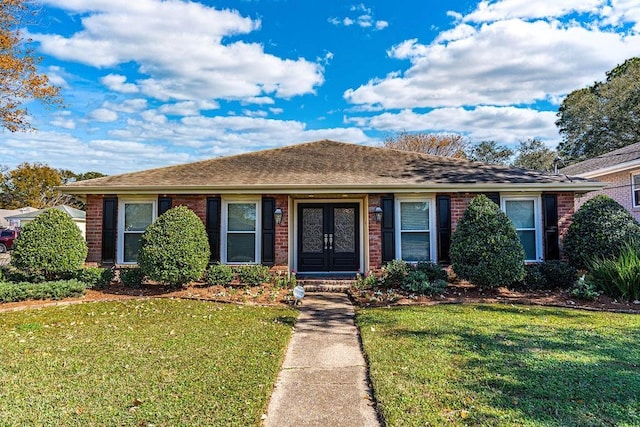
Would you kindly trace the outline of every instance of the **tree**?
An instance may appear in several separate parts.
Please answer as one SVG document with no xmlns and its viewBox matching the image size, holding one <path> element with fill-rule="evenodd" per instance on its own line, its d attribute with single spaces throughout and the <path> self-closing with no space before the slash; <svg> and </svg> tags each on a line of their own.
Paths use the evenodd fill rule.
<svg viewBox="0 0 640 427">
<path fill-rule="evenodd" d="M 25 225 L 15 243 L 15 247 L 11 259 L 11 264 L 21 270 L 31 273 L 42 273 L 48 281 L 75 271 L 81 267 L 87 255 L 87 246 L 80 230 L 69 215 L 59 210 L 49 209 L 39 215 L 31 222 Z"/>
<path fill-rule="evenodd" d="M 465 149 L 466 143 L 464 139 L 461 135 L 453 134 L 436 134 L 416 133 L 402 132 L 394 136 L 386 137 L 383 143 L 383 147 L 385 148 L 417 152 L 433 155 L 457 158 L 466 158 Z"/>
<path fill-rule="evenodd" d="M 48 107 L 61 107 L 62 101 L 58 87 L 53 85 L 45 74 L 38 72 L 37 67 L 40 61 L 30 44 L 31 39 L 24 39 L 21 29 L 26 23 L 28 17 L 33 15 L 30 0 L 1 0 L 0 5 L 0 125 L 12 132 L 32 130 L 27 109 L 22 105 L 29 100 L 38 100 Z"/>
<path fill-rule="evenodd" d="M 482 141 L 482 142 L 472 145 L 467 152 L 467 157 L 471 160 L 494 164 L 507 165 L 514 152 L 509 148 L 505 146 L 500 146 L 494 141 Z"/>
<path fill-rule="evenodd" d="M 17 168 L 6 173 L 1 184 L 3 204 L 4 208 L 13 209 L 29 206 L 37 208 L 41 208 L 53 206 L 58 198 L 59 193 L 56 192 L 55 187 L 62 184 L 62 180 L 58 171 L 42 163 L 37 163 L 31 164 L 26 162 L 19 165 Z"/>
<path fill-rule="evenodd" d="M 573 162 L 588 159 L 640 141 L 640 58 L 634 57 L 606 73 L 606 80 L 569 93 L 560 106 L 556 123 L 563 138 L 558 147 L 558 152 L 566 161 Z"/>
<path fill-rule="evenodd" d="M 543 171 L 553 171 L 554 165 L 554 161 L 557 155 L 555 151 L 544 145 L 545 144 L 536 138 L 525 141 L 521 141 L 515 158 L 513 164 L 513 166 L 529 169 Z"/>
<path fill-rule="evenodd" d="M 479 195 L 472 200 L 460 219 L 452 236 L 451 247 L 450 251 L 453 271 L 461 278 L 468 280 L 481 287 L 489 288 L 503 286 L 507 286 L 524 279 L 525 275 L 524 263 L 525 259 L 525 253 L 514 226 L 508 216 L 500 210 L 499 206 L 484 195 Z"/>
</svg>

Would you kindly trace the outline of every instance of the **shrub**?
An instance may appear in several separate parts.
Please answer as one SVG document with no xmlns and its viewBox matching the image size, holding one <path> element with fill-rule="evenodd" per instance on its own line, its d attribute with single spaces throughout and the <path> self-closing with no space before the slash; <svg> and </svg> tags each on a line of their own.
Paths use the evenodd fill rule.
<svg viewBox="0 0 640 427">
<path fill-rule="evenodd" d="M 615 259 L 597 258 L 589 263 L 591 274 L 592 282 L 607 295 L 625 300 L 640 300 L 640 249 L 630 244 L 626 244 L 621 250 L 620 254 Z"/>
<path fill-rule="evenodd" d="M 448 275 L 446 271 L 439 265 L 435 263 L 431 262 L 418 262 L 415 267 L 415 270 L 423 272 L 427 275 L 428 280 L 431 282 L 438 280 L 446 281 L 448 279 Z"/>
<path fill-rule="evenodd" d="M 441 294 L 447 286 L 447 282 L 441 279 L 437 279 L 434 281 L 430 281 L 427 274 L 423 271 L 417 270 L 412 270 L 405 277 L 402 284 L 402 289 L 412 292 L 427 295 Z"/>
<path fill-rule="evenodd" d="M 237 267 L 236 271 L 237 273 L 239 282 L 246 285 L 258 286 L 271 281 L 271 276 L 268 267 L 262 265 L 256 264 L 258 265 L 246 265 Z"/>
<path fill-rule="evenodd" d="M 565 262 L 554 260 L 541 263 L 525 265 L 525 269 L 526 273 L 523 281 L 512 285 L 515 288 L 521 288 L 527 290 L 549 289 L 560 288 L 568 288 L 576 281 L 577 275 L 577 270 L 572 266 Z"/>
<path fill-rule="evenodd" d="M 141 238 L 141 245 L 138 259 L 138 263 L 144 275 L 150 279 L 172 285 L 182 285 L 202 278 L 206 270 L 210 256 L 210 251 L 207 234 L 203 223 L 194 212 L 184 206 L 178 206 L 167 211 L 145 230 Z"/>
<path fill-rule="evenodd" d="M 374 273 L 371 273 L 367 275 L 362 275 L 358 274 L 356 278 L 356 282 L 354 286 L 357 289 L 372 289 L 378 286 L 380 282 L 378 278 Z"/>
<path fill-rule="evenodd" d="M 297 280 L 295 271 L 288 272 L 290 271 L 285 271 L 279 270 L 273 279 L 275 286 L 281 288 L 294 288 L 297 284 Z"/>
<path fill-rule="evenodd" d="M 400 259 L 396 259 L 387 263 L 383 268 L 383 275 L 382 282 L 384 286 L 388 288 L 395 287 L 401 287 L 404 281 L 405 277 L 409 272 L 409 268 L 408 264 L 404 261 Z"/>
<path fill-rule="evenodd" d="M 600 296 L 601 292 L 599 292 L 594 284 L 590 280 L 586 280 L 584 274 L 574 283 L 569 292 L 573 297 L 584 300 L 590 301 L 594 301 Z"/>
<path fill-rule="evenodd" d="M 143 271 L 138 267 L 131 267 L 127 268 L 121 268 L 119 271 L 119 279 L 123 286 L 133 288 L 140 288 L 145 278 Z"/>
<path fill-rule="evenodd" d="M 68 274 L 73 272 L 81 267 L 87 255 L 87 247 L 80 230 L 69 216 L 64 212 L 54 209 L 48 209 L 39 215 L 31 222 L 25 225 L 15 243 L 15 248 L 12 255 L 11 264 L 21 270 L 31 273 L 38 273 L 44 275 L 48 280 Z"/>
<path fill-rule="evenodd" d="M 571 224 L 563 241 L 565 253 L 571 265 L 579 269 L 587 269 L 590 261 L 595 258 L 605 258 L 612 259 L 618 256 L 623 245 L 630 239 L 640 239 L 640 225 L 621 205 L 606 195 L 599 195 L 589 200 L 574 214 Z"/>
<path fill-rule="evenodd" d="M 4 281 L 8 282 L 17 283 L 23 282 L 36 283 L 40 283 L 46 281 L 46 279 L 42 273 L 34 272 L 27 272 L 13 268 L 8 268 L 3 270 Z"/>
<path fill-rule="evenodd" d="M 115 275 L 113 269 L 108 269 L 96 267 L 86 267 L 76 271 L 72 277 L 84 283 L 87 288 L 91 288 L 102 289 L 109 285 L 114 278 Z"/>
<path fill-rule="evenodd" d="M 473 199 L 459 221 L 453 234 L 450 250 L 453 269 L 458 276 L 482 287 L 508 286 L 523 279 L 525 275 L 524 264 L 524 251 L 511 221 L 499 208 L 496 204 L 483 195 L 479 195 Z"/>
<path fill-rule="evenodd" d="M 5 302 L 15 302 L 30 299 L 60 299 L 70 297 L 78 297 L 85 294 L 85 285 L 78 280 L 72 279 L 66 280 L 37 283 L 37 284 L 25 282 L 15 284 L 13 283 L 0 283 L 0 301 Z"/>
<path fill-rule="evenodd" d="M 218 263 L 211 266 L 207 273 L 207 283 L 210 285 L 217 285 L 226 286 L 230 284 L 234 277 L 234 273 L 231 267 L 227 265 Z"/>
</svg>

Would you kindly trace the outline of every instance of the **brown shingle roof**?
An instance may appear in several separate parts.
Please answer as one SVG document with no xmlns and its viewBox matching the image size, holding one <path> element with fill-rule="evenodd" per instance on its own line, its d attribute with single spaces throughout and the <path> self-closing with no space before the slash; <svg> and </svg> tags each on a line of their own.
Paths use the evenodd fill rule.
<svg viewBox="0 0 640 427">
<path fill-rule="evenodd" d="M 63 187 L 64 191 L 77 194 L 112 193 L 125 190 L 131 191 L 168 193 L 174 190 L 187 191 L 242 191 L 262 189 L 313 189 L 348 188 L 353 189 L 392 188 L 462 188 L 481 185 L 536 186 L 580 187 L 598 185 L 591 181 L 529 170 L 409 152 L 325 140 L 185 164 L 76 182 Z"/>
<path fill-rule="evenodd" d="M 598 177 L 598 171 L 603 170 L 603 172 L 628 163 L 637 162 L 636 166 L 640 164 L 640 143 L 635 143 L 602 155 L 569 166 L 561 169 L 561 173 L 573 175 L 591 174 Z"/>
</svg>

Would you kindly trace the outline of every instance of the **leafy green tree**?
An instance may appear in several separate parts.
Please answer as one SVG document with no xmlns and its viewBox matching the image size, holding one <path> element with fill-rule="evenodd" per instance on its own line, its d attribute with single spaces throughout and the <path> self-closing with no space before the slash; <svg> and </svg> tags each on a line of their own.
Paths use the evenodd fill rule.
<svg viewBox="0 0 640 427">
<path fill-rule="evenodd" d="M 467 144 L 463 136 L 456 134 L 438 134 L 416 133 L 402 132 L 398 134 L 384 139 L 383 146 L 385 148 L 417 152 L 434 155 L 441 156 L 459 158 L 466 158 L 465 148 Z"/>
<path fill-rule="evenodd" d="M 591 158 L 640 141 L 640 80 L 640 58 L 634 57 L 606 73 L 606 80 L 569 93 L 560 106 L 556 123 L 563 138 L 558 147 L 558 152 L 566 161 L 573 162 Z"/>
<path fill-rule="evenodd" d="M 515 160 L 514 158 L 513 166 L 529 169 L 543 171 L 553 171 L 554 165 L 554 160 L 557 155 L 555 151 L 547 147 L 544 143 L 539 140 L 534 138 L 526 141 L 521 141 L 517 150 Z"/>
<path fill-rule="evenodd" d="M 82 265 L 88 253 L 86 244 L 80 230 L 68 214 L 55 209 L 48 209 L 23 227 L 19 237 L 16 241 L 14 250 L 11 259 L 11 264 L 17 268 L 26 272 L 42 274 L 49 280 L 76 272 Z"/>
<path fill-rule="evenodd" d="M 479 195 L 472 200 L 459 221 L 453 234 L 450 251 L 453 269 L 456 275 L 481 287 L 489 288 L 509 285 L 523 280 L 525 276 L 525 270 L 524 266 L 525 254 L 513 224 L 506 214 L 493 202 L 484 195 Z"/>
<path fill-rule="evenodd" d="M 210 257 L 210 250 L 207 234 L 203 222 L 195 213 L 185 206 L 178 206 L 167 211 L 145 230 L 141 238 L 141 245 L 138 260 L 141 273 L 149 279 L 173 285 L 182 285 L 203 277 Z"/>
<path fill-rule="evenodd" d="M 467 158 L 470 160 L 494 164 L 507 165 L 514 153 L 509 147 L 499 145 L 494 141 L 482 141 L 482 142 L 471 145 L 467 152 Z"/>
</svg>

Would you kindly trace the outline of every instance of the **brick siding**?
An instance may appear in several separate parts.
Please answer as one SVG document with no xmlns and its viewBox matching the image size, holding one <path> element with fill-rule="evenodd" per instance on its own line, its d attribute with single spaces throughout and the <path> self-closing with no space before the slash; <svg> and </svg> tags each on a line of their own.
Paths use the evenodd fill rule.
<svg viewBox="0 0 640 427">
<path fill-rule="evenodd" d="M 86 260 L 87 263 L 98 264 L 102 262 L 102 237 L 103 215 L 103 200 L 104 196 L 100 195 L 88 195 L 86 202 L 86 240 L 88 248 L 88 254 Z"/>
<path fill-rule="evenodd" d="M 622 205 L 626 209 L 627 209 L 636 220 L 640 221 L 640 207 L 634 207 L 632 183 L 632 174 L 640 174 L 640 169 L 635 170 L 620 172 L 593 178 L 608 185 L 604 189 L 587 193 L 584 195 L 576 198 L 575 210 L 579 209 L 586 201 L 600 194 L 607 195 Z"/>
<path fill-rule="evenodd" d="M 375 221 L 374 214 L 375 207 L 381 206 L 381 195 L 374 194 L 370 194 L 368 200 L 367 212 L 369 240 L 369 263 L 368 270 L 376 270 L 382 268 L 382 224 Z"/>
</svg>

